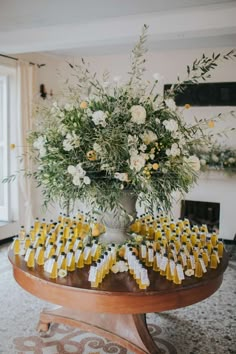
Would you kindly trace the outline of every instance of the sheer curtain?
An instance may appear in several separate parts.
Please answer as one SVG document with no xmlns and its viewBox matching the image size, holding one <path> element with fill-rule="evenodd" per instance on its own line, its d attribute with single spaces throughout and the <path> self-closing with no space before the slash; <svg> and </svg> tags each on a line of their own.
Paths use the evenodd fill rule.
<svg viewBox="0 0 236 354">
<path fill-rule="evenodd" d="M 21 61 L 17 61 L 17 66 L 16 70 L 17 74 L 17 85 L 16 89 L 17 105 L 16 115 L 17 143 L 19 155 L 25 157 L 20 161 L 18 161 L 18 169 L 32 170 L 32 163 L 29 157 L 27 145 L 27 134 L 32 128 L 33 121 L 32 120 L 32 113 L 33 99 L 36 91 L 35 78 L 36 75 L 35 70 L 35 66 Z M 22 172 L 18 176 L 18 199 L 19 221 L 21 225 L 24 225 L 26 230 L 29 230 L 33 220 L 33 180 L 30 178 L 25 178 Z"/>
</svg>

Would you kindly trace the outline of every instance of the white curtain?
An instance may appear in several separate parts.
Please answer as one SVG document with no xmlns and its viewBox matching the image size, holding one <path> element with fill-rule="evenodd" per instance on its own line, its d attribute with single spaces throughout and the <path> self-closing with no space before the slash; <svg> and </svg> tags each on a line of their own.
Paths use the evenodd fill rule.
<svg viewBox="0 0 236 354">
<path fill-rule="evenodd" d="M 18 161 L 18 168 L 25 170 L 32 170 L 32 163 L 29 157 L 27 143 L 27 134 L 32 128 L 32 112 L 33 100 L 35 93 L 35 66 L 24 62 L 18 61 L 17 64 L 17 86 L 16 90 L 17 104 L 17 115 L 16 119 L 17 123 L 16 125 L 17 133 L 17 143 L 19 155 L 24 157 L 23 159 Z M 20 225 L 24 225 L 28 232 L 33 222 L 33 180 L 30 178 L 25 178 L 22 172 L 18 176 L 18 201 L 19 219 Z"/>
</svg>

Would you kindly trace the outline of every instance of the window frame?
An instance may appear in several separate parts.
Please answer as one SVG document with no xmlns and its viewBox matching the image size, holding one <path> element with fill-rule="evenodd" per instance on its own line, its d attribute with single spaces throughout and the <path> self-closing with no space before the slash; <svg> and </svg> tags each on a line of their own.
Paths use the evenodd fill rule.
<svg viewBox="0 0 236 354">
<path fill-rule="evenodd" d="M 4 70 L 0 70 L 0 85 L 3 87 L 0 90 L 1 99 L 2 103 L 2 107 L 0 107 L 1 112 L 0 113 L 0 119 L 2 119 L 2 138 L 0 141 L 0 146 L 3 152 L 3 164 L 2 168 L 3 178 L 9 175 L 9 155 L 8 153 L 9 137 L 9 92 L 10 94 L 9 87 L 9 78 L 7 73 L 4 73 Z M 3 202 L 0 206 L 0 221 L 9 221 L 10 212 L 9 214 L 10 207 L 9 204 L 9 184 L 1 182 L 1 190 L 3 194 L 2 198 Z"/>
</svg>

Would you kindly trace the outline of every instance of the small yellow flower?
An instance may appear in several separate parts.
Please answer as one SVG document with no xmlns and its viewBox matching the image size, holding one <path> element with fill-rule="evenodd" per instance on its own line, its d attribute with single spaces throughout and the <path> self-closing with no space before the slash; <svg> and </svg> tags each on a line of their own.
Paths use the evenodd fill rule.
<svg viewBox="0 0 236 354">
<path fill-rule="evenodd" d="M 80 104 L 80 108 L 82 109 L 86 109 L 88 106 L 88 105 L 86 101 L 82 101 Z"/>
<path fill-rule="evenodd" d="M 96 152 L 93 150 L 89 150 L 91 151 L 88 151 L 86 155 L 88 160 L 93 161 L 95 161 L 97 159 Z"/>
<path fill-rule="evenodd" d="M 159 166 L 159 164 L 158 163 L 154 163 L 152 166 L 153 170 L 158 170 Z"/>
<path fill-rule="evenodd" d="M 208 127 L 210 128 L 214 128 L 215 124 L 216 123 L 212 120 L 211 119 L 208 123 Z"/>
<path fill-rule="evenodd" d="M 186 109 L 190 109 L 191 107 L 191 105 L 187 103 L 187 104 L 184 105 L 185 110 Z"/>
<path fill-rule="evenodd" d="M 17 147 L 16 146 L 15 144 L 10 144 L 10 149 L 13 150 Z"/>
</svg>

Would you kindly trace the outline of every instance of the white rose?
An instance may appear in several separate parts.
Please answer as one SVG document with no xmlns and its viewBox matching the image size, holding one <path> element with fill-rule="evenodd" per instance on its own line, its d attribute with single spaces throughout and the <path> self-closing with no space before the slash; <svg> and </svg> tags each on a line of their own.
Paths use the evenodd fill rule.
<svg viewBox="0 0 236 354">
<path fill-rule="evenodd" d="M 69 165 L 67 169 L 67 172 L 73 175 L 75 175 L 77 171 L 75 167 L 73 165 Z"/>
<path fill-rule="evenodd" d="M 231 157 L 228 159 L 228 163 L 232 164 L 235 163 L 235 158 Z"/>
<path fill-rule="evenodd" d="M 176 110 L 176 106 L 175 101 L 171 98 L 169 98 L 164 101 L 166 105 L 169 109 L 174 111 Z"/>
<path fill-rule="evenodd" d="M 178 128 L 178 124 L 177 123 L 174 119 L 169 119 L 171 120 L 167 120 L 163 121 L 163 125 L 165 126 L 166 130 L 170 131 L 171 132 L 176 132 Z"/>
<path fill-rule="evenodd" d="M 146 119 L 146 111 L 144 107 L 139 105 L 135 105 L 130 108 L 131 115 L 131 121 L 137 124 L 144 124 Z"/>
<path fill-rule="evenodd" d="M 180 155 L 180 150 L 177 144 L 175 142 L 173 145 L 172 143 L 171 149 L 167 149 L 166 151 L 166 155 L 168 156 L 172 156 L 175 157 Z"/>
<path fill-rule="evenodd" d="M 145 166 L 146 158 L 146 154 L 143 153 L 139 154 L 134 150 L 131 151 L 130 162 L 130 167 L 132 170 L 136 170 L 138 172 Z"/>
<path fill-rule="evenodd" d="M 104 127 L 106 126 L 106 121 L 105 119 L 107 118 L 107 114 L 104 112 L 100 110 L 99 111 L 95 111 L 92 115 L 92 119 L 95 125 L 100 125 Z"/>
<path fill-rule="evenodd" d="M 200 161 L 198 157 L 194 155 L 190 156 L 186 159 L 186 161 L 190 166 L 191 166 L 194 171 L 199 171 L 200 169 Z"/>
</svg>

